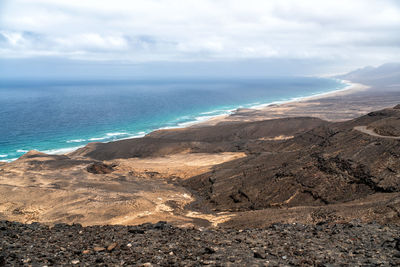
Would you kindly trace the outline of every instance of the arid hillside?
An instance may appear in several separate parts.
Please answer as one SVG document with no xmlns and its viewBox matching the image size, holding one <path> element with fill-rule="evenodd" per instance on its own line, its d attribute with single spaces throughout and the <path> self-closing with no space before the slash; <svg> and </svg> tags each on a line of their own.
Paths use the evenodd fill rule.
<svg viewBox="0 0 400 267">
<path fill-rule="evenodd" d="M 287 118 L 249 122 L 225 122 L 212 126 L 199 126 L 182 129 L 160 130 L 141 138 L 105 143 L 92 143 L 68 155 L 47 155 L 33 150 L 14 162 L 0 164 L 0 218 L 28 223 L 37 221 L 49 224 L 63 222 L 89 224 L 136 224 L 165 220 L 179 226 L 189 225 L 238 227 L 265 226 L 277 222 L 294 222 L 309 223 L 350 221 L 356 219 L 398 224 L 400 220 L 400 141 L 397 134 L 399 130 L 400 110 L 397 106 L 367 114 L 359 118 L 343 122 L 329 122 L 309 117 Z"/>
</svg>

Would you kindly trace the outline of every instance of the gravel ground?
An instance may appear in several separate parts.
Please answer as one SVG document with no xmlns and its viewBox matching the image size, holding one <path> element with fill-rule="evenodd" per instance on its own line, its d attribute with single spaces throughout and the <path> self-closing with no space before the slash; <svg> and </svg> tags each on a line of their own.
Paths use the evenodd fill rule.
<svg viewBox="0 0 400 267">
<path fill-rule="evenodd" d="M 197 266 L 201 265 L 222 266 L 285 266 L 289 265 L 318 266 L 400 266 L 400 226 L 383 226 L 374 223 L 368 224 L 357 223 L 308 225 L 296 224 L 275 224 L 265 229 L 212 229 L 178 228 L 162 222 L 137 226 L 97 226 L 83 227 L 79 225 L 58 224 L 50 228 L 39 223 L 27 224 L 5 221 L 0 221 L 0 266 L 106 266 Z"/>
</svg>

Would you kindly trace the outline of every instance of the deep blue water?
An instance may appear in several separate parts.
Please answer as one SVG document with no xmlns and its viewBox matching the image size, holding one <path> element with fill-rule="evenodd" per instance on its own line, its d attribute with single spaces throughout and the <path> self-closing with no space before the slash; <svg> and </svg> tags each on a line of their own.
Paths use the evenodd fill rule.
<svg viewBox="0 0 400 267">
<path fill-rule="evenodd" d="M 288 77 L 282 78 L 248 79 L 203 79 L 136 81 L 0 81 L 0 160 L 9 161 L 18 157 L 28 150 L 34 149 L 50 153 L 61 153 L 94 141 L 104 142 L 141 135 L 160 128 L 183 126 L 192 122 L 204 120 L 212 116 L 225 114 L 239 107 L 246 107 L 280 101 L 341 89 L 346 85 L 336 80 L 306 77 Z"/>
</svg>

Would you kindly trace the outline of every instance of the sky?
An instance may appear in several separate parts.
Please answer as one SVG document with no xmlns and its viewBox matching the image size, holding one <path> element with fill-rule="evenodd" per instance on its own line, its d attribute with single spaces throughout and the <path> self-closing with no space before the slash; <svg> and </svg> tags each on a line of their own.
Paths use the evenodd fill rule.
<svg viewBox="0 0 400 267">
<path fill-rule="evenodd" d="M 400 61 L 400 1 L 395 0 L 232 0 L 95 0 L 0 0 L 0 77 L 16 77 L 61 76 L 76 77 L 91 76 L 95 77 L 184 76 L 236 75 L 251 76 L 286 75 L 323 75 L 346 72 L 359 67 Z"/>
</svg>

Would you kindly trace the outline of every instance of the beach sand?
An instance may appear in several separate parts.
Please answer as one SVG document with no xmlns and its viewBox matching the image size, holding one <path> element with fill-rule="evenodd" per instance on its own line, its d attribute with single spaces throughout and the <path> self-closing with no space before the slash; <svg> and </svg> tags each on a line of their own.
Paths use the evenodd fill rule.
<svg viewBox="0 0 400 267">
<path fill-rule="evenodd" d="M 347 81 L 342 81 L 350 86 L 340 90 L 292 100 L 280 103 L 275 103 L 262 105 L 251 108 L 242 108 L 238 109 L 232 114 L 218 116 L 190 127 L 212 126 L 221 123 L 245 122 L 290 117 L 302 117 L 306 116 L 315 117 L 329 121 L 343 121 L 355 118 L 376 110 L 394 106 L 400 101 L 400 85 L 397 90 L 383 91 L 379 88 L 359 83 L 354 83 Z"/>
</svg>

